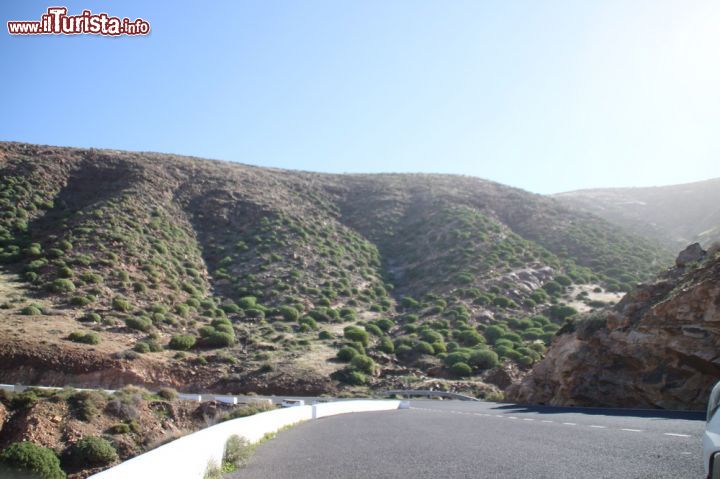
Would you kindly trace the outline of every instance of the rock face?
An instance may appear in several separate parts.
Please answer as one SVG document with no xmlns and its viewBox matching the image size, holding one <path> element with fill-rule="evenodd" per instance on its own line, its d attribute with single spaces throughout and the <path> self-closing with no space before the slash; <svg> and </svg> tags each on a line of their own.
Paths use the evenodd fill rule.
<svg viewBox="0 0 720 479">
<path fill-rule="evenodd" d="M 7 411 L 5 407 L 1 402 L 0 404 L 0 431 L 2 431 L 5 420 L 7 416 Z"/>
<path fill-rule="evenodd" d="M 545 357 L 522 382 L 510 387 L 505 393 L 510 399 L 518 402 L 560 405 L 665 408 L 670 409 L 704 409 L 710 389 L 720 377 L 720 257 L 710 255 L 693 245 L 678 258 L 678 267 L 665 273 L 654 283 L 640 286 L 629 294 L 611 311 L 588 316 L 561 330 Z"/>
<path fill-rule="evenodd" d="M 687 266 L 694 262 L 700 261 L 705 257 L 707 253 L 702 248 L 699 243 L 693 243 L 680 253 L 676 261 L 676 267 L 682 268 Z"/>
</svg>

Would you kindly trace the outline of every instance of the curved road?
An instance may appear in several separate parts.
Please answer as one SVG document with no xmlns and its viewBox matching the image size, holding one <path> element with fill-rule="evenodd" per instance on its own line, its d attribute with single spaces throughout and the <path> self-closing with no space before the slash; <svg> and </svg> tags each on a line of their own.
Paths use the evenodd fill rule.
<svg viewBox="0 0 720 479">
<path fill-rule="evenodd" d="M 440 478 L 573 478 L 645 478 L 702 479 L 701 441 L 704 425 L 702 414 L 647 411 L 529 407 L 482 402 L 432 401 L 412 401 L 410 410 L 351 414 L 310 421 L 279 434 L 276 438 L 261 445 L 247 467 L 230 476 L 234 479 L 283 479 L 382 478 L 423 479 Z"/>
</svg>

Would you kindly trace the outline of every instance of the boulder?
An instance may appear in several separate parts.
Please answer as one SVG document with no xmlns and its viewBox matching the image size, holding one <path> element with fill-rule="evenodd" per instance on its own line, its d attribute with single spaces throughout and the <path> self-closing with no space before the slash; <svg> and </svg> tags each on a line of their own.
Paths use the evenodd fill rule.
<svg viewBox="0 0 720 479">
<path fill-rule="evenodd" d="M 678 268 L 682 268 L 692 263 L 698 262 L 705 258 L 707 252 L 701 247 L 699 243 L 693 243 L 684 250 L 679 254 L 676 260 L 676 265 Z"/>
</svg>

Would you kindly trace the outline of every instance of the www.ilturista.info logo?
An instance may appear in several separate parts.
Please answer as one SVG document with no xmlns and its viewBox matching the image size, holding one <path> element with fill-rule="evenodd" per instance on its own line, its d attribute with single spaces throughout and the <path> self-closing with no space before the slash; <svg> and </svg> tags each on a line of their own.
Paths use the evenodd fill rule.
<svg viewBox="0 0 720 479">
<path fill-rule="evenodd" d="M 90 34 L 111 36 L 130 35 L 148 35 L 150 31 L 150 23 L 140 18 L 133 20 L 110 16 L 105 13 L 94 14 L 89 10 L 85 10 L 79 15 L 67 15 L 67 7 L 51 7 L 47 9 L 47 13 L 42 15 L 40 21 L 7 21 L 8 32 L 13 35 L 66 34 L 70 35 L 83 34 Z"/>
</svg>

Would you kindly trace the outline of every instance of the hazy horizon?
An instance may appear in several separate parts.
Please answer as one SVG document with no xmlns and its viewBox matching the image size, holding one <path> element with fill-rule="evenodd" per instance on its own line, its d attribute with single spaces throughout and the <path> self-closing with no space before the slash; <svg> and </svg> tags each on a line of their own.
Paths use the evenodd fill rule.
<svg viewBox="0 0 720 479">
<path fill-rule="evenodd" d="M 665 186 L 719 177 L 720 81 L 720 6 L 717 2 L 642 1 L 616 2 L 454 2 L 408 1 L 341 4 L 327 1 L 293 2 L 221 2 L 206 10 L 192 2 L 174 2 L 173 8 L 140 2 L 65 2 L 71 15 L 86 9 L 150 21 L 152 32 L 148 37 L 22 36 L 0 35 L 0 47 L 7 69 L 1 94 L 6 113 L 0 119 L 0 138 L 8 141 L 179 154 L 279 168 L 336 173 L 442 173 L 475 176 L 543 194 L 598 188 Z M 1 20 L 38 20 L 49 5 L 38 1 L 6 2 Z"/>
</svg>

